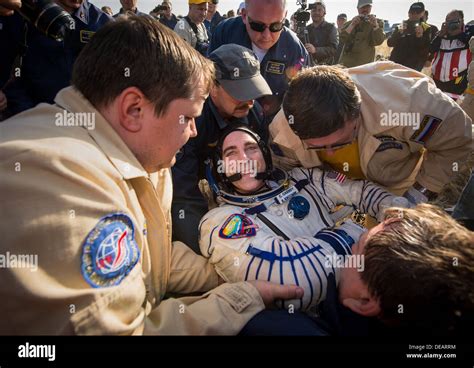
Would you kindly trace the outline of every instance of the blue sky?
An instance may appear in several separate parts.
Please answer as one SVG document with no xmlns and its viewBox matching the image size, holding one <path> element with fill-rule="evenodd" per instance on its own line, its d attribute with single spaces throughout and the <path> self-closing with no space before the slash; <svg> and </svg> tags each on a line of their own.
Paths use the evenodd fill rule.
<svg viewBox="0 0 474 368">
<path fill-rule="evenodd" d="M 438 26 L 444 21 L 445 16 L 451 9 L 458 8 L 464 11 L 466 21 L 474 19 L 474 1 L 455 0 L 455 1 L 438 1 L 424 1 L 425 6 L 430 12 L 430 22 Z M 408 10 L 412 1 L 401 0 L 397 1 L 391 0 L 374 0 L 373 11 L 379 18 L 386 19 L 391 23 L 399 23 L 407 17 Z M 351 18 L 357 14 L 356 9 L 357 0 L 326 0 L 327 11 L 326 20 L 334 23 L 338 14 L 344 12 Z M 226 13 L 230 9 L 236 10 L 242 0 L 219 0 L 218 10 L 222 13 Z M 172 0 L 174 13 L 185 15 L 187 14 L 188 5 L 187 0 Z M 140 10 L 147 13 L 162 1 L 156 0 L 138 0 L 138 6 Z M 119 0 L 88 0 L 97 6 L 109 5 L 116 12 L 120 8 L 120 4 Z M 296 0 L 287 0 L 288 10 L 290 14 L 297 9 Z"/>
</svg>

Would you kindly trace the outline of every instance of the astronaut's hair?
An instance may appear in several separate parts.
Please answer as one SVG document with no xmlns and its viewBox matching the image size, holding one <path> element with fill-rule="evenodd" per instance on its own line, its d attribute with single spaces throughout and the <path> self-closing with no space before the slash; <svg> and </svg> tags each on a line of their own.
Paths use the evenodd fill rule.
<svg viewBox="0 0 474 368">
<path fill-rule="evenodd" d="M 289 87 L 283 101 L 283 109 L 293 131 L 302 139 L 318 138 L 327 136 L 344 127 L 345 123 L 359 117 L 360 113 L 361 96 L 355 84 L 347 72 L 339 66 L 330 66 L 322 65 L 304 69 L 290 82 Z"/>
<path fill-rule="evenodd" d="M 386 211 L 386 217 L 400 219 L 368 239 L 364 249 L 365 268 L 361 275 L 362 280 L 368 287 L 370 294 L 379 299 L 382 320 L 399 324 L 406 328 L 415 327 L 420 330 L 430 330 L 434 333 L 447 334 L 463 331 L 469 323 L 471 328 L 474 314 L 474 289 L 472 285 L 474 278 L 474 233 L 463 227 L 438 207 L 426 203 L 411 209 L 394 208 Z"/>
<path fill-rule="evenodd" d="M 106 106 L 116 98 L 125 88 L 136 87 L 155 105 L 155 113 L 157 117 L 163 115 L 172 101 L 178 99 L 188 99 L 194 97 L 198 85 L 203 81 L 204 87 L 203 95 L 208 93 L 214 78 L 214 64 L 202 56 L 170 29 L 151 17 L 137 16 L 124 16 L 114 22 L 110 22 L 99 30 L 81 52 L 74 65 L 72 79 L 72 84 L 97 108 Z"/>
</svg>

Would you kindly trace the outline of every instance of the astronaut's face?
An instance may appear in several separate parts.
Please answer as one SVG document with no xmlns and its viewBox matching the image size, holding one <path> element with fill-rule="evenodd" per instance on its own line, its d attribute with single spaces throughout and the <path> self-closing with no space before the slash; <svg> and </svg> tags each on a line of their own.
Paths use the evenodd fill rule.
<svg viewBox="0 0 474 368">
<path fill-rule="evenodd" d="M 256 141 L 248 134 L 242 131 L 234 131 L 225 138 L 222 148 L 223 156 L 222 154 L 223 165 L 226 176 L 241 174 L 241 178 L 231 184 L 241 193 L 252 193 L 258 190 L 264 185 L 264 181 L 256 179 L 257 173 L 264 171 L 266 166 L 262 152 Z"/>
</svg>

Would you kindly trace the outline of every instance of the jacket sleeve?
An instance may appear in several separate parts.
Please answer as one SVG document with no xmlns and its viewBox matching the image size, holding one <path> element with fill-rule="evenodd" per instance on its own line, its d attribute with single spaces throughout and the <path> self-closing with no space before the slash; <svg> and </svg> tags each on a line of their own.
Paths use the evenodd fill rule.
<svg viewBox="0 0 474 368">
<path fill-rule="evenodd" d="M 398 44 L 402 36 L 398 28 L 392 34 L 387 40 L 387 45 L 390 47 L 396 47 Z"/>
<path fill-rule="evenodd" d="M 218 286 L 218 276 L 211 264 L 209 264 L 207 259 L 194 253 L 188 246 L 181 242 L 174 242 L 172 248 L 171 271 L 167 289 L 170 293 L 187 294 L 197 292 L 206 292 Z"/>
<path fill-rule="evenodd" d="M 151 312 L 145 321 L 143 333 L 147 335 L 237 335 L 253 316 L 266 308 L 256 288 L 245 282 L 231 284 L 224 284 L 199 297 L 188 297 L 177 299 L 169 299 L 162 301 L 160 305 Z"/>
<path fill-rule="evenodd" d="M 318 47 L 316 44 L 316 54 L 315 52 L 316 59 L 325 59 L 335 56 L 339 41 L 338 40 L 338 34 L 337 29 L 333 26 L 328 34 L 328 45 L 326 46 L 322 46 Z"/>
</svg>

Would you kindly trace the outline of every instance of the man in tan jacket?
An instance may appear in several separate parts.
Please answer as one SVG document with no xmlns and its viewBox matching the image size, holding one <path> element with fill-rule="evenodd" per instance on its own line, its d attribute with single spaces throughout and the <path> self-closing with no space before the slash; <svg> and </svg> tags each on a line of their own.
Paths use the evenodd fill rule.
<svg viewBox="0 0 474 368">
<path fill-rule="evenodd" d="M 5 318 L 0 319 L 0 334 L 236 334 L 254 316 L 275 300 L 302 297 L 302 290 L 293 286 L 283 287 L 267 283 L 239 283 L 218 285 L 218 276 L 205 259 L 196 255 L 182 243 L 171 243 L 171 225 L 170 214 L 172 187 L 169 167 L 174 163 L 176 152 L 196 133 L 194 119 L 199 116 L 213 76 L 213 66 L 170 30 L 148 17 L 133 17 L 113 23 L 98 32 L 80 55 L 74 67 L 72 85 L 58 93 L 54 105 L 42 104 L 3 123 L 0 127 L 0 138 L 2 211 L 0 257 L 0 312 Z M 205 291 L 201 296 L 165 299 L 169 294 L 180 295 Z"/>
<path fill-rule="evenodd" d="M 418 203 L 432 199 L 460 168 L 463 162 L 472 150 L 471 120 L 458 105 L 436 87 L 431 79 L 418 72 L 391 62 L 379 62 L 345 70 L 329 66 L 319 66 L 305 70 L 292 80 L 281 110 L 270 125 L 271 145 L 276 163 L 286 169 L 296 166 L 313 167 L 324 163 L 354 179 L 367 179 L 377 183 L 397 194 L 405 194 L 411 202 Z"/>
</svg>

